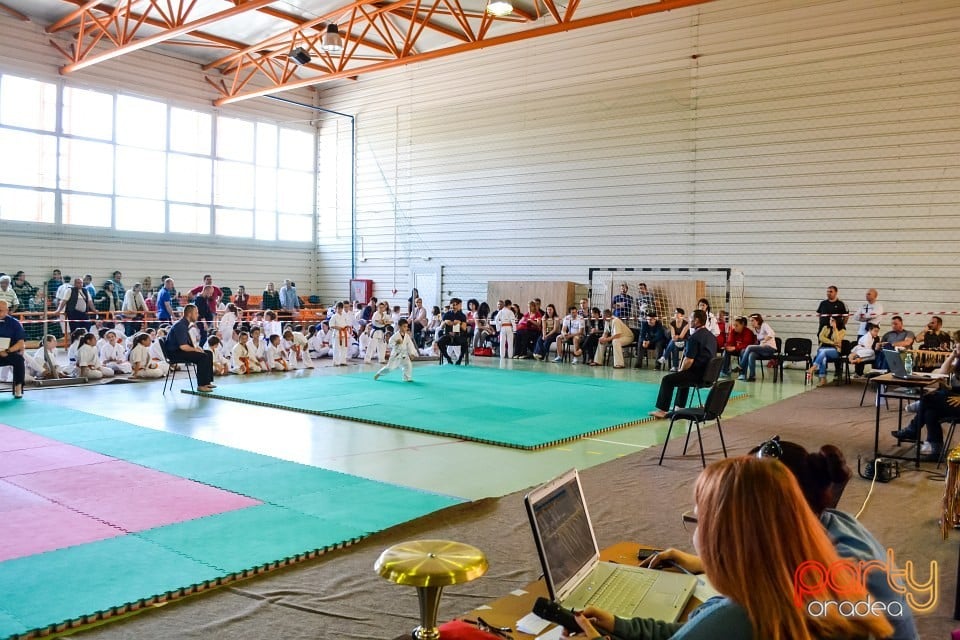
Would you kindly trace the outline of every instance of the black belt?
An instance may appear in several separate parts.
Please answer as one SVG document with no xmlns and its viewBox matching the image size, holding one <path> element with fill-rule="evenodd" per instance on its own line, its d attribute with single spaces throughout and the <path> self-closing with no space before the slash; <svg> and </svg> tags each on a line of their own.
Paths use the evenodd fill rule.
<svg viewBox="0 0 960 640">
<path fill-rule="evenodd" d="M 385 327 L 379 327 L 374 325 L 373 327 L 373 331 L 384 331 L 385 329 Z"/>
</svg>

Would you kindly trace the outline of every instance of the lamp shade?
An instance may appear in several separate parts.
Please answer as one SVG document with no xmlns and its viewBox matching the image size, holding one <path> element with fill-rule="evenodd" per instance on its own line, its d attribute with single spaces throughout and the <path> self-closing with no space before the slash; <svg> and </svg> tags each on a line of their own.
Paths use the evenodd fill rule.
<svg viewBox="0 0 960 640">
<path fill-rule="evenodd" d="M 301 46 L 291 51 L 290 58 L 299 65 L 303 65 L 311 62 L 311 57 Z"/>
<path fill-rule="evenodd" d="M 343 49 L 343 41 L 340 35 L 338 26 L 333 23 L 328 24 L 322 37 L 321 44 L 322 49 L 329 52 L 337 52 Z"/>
<path fill-rule="evenodd" d="M 489 0 L 486 8 L 486 12 L 497 17 L 502 17 L 511 14 L 513 11 L 513 4 L 508 0 Z"/>
</svg>

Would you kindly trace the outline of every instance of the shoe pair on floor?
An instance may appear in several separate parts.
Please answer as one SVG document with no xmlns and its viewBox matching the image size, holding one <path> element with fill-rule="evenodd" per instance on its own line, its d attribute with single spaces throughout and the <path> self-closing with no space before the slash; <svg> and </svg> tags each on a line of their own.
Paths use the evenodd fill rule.
<svg viewBox="0 0 960 640">
<path fill-rule="evenodd" d="M 940 448 L 927 441 L 920 443 L 920 455 L 922 460 L 929 461 L 939 461 Z M 909 429 L 891 430 L 891 435 L 902 442 L 917 442 L 917 433 Z"/>
</svg>

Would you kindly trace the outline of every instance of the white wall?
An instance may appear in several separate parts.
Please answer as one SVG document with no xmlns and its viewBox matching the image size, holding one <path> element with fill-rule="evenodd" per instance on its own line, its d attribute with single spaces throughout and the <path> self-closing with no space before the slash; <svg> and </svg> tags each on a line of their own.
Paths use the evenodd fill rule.
<svg viewBox="0 0 960 640">
<path fill-rule="evenodd" d="M 245 284 L 250 292 L 259 294 L 267 281 L 294 280 L 303 296 L 316 292 L 318 267 L 314 245 L 301 243 L 267 243 L 212 236 L 145 234 L 66 226 L 19 223 L 0 221 L 0 244 L 3 248 L 0 271 L 24 270 L 30 283 L 39 286 L 56 266 L 70 275 L 92 273 L 98 286 L 116 269 L 122 270 L 126 284 L 150 275 L 155 282 L 160 275 L 169 274 L 183 284 L 197 283 L 205 272 L 214 274 L 216 283 L 230 285 Z M 79 86 L 131 93 L 166 100 L 177 106 L 213 110 L 214 90 L 205 82 L 199 65 L 148 52 L 135 52 L 62 78 L 58 70 L 65 60 L 50 44 L 41 24 L 20 22 L 0 12 L 0 72 Z M 313 113 L 265 99 L 256 99 L 216 110 L 222 114 L 281 122 L 309 120 Z M 314 93 L 307 91 L 286 93 L 285 98 L 310 104 Z"/>
<path fill-rule="evenodd" d="M 320 93 L 323 106 L 357 115 L 357 170 L 358 277 L 375 279 L 380 297 L 406 298 L 408 266 L 425 256 L 444 267 L 444 295 L 482 296 L 487 280 L 544 279 L 586 281 L 589 266 L 733 267 L 745 273 L 746 309 L 782 315 L 814 310 L 828 284 L 837 284 L 848 303 L 860 302 L 866 287 L 877 286 L 888 311 L 958 309 L 956 286 L 944 277 L 958 260 L 960 180 L 960 5 L 954 0 L 720 0 L 706 5 L 503 46 L 374 75 Z M 321 124 L 322 185 L 320 283 L 325 290 L 350 277 L 349 209 L 349 127 L 345 120 L 330 118 Z M 810 333 L 813 321 L 773 320 L 782 333 Z"/>
</svg>

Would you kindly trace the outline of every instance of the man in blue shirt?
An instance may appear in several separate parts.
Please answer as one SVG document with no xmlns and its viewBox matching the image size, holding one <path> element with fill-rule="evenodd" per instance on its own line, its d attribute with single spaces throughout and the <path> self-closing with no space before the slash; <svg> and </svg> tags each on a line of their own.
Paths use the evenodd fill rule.
<svg viewBox="0 0 960 640">
<path fill-rule="evenodd" d="M 24 349 L 25 345 L 25 332 L 20 322 L 9 314 L 9 304 L 4 300 L 0 300 L 0 366 L 11 366 L 13 370 L 13 394 L 15 398 L 22 398 L 25 375 Z"/>
<path fill-rule="evenodd" d="M 281 309 L 291 315 L 295 313 L 300 306 L 298 295 L 294 284 L 289 279 L 284 281 L 284 285 L 279 290 Z"/>
<path fill-rule="evenodd" d="M 200 332 L 200 338 L 195 345 L 190 335 L 189 327 L 197 322 L 199 315 L 196 305 L 190 303 L 184 307 L 182 317 L 172 327 L 166 338 L 166 355 L 172 363 L 180 362 L 196 364 L 198 391 L 209 392 L 213 390 L 213 365 L 212 352 L 204 350 L 198 346 L 205 342 L 206 336 L 202 325 L 198 325 Z"/>
<path fill-rule="evenodd" d="M 176 306 L 173 296 L 174 286 L 174 282 L 172 278 L 167 278 L 157 296 L 156 304 L 157 308 L 157 318 L 162 322 L 170 322 L 175 314 Z"/>
<path fill-rule="evenodd" d="M 622 283 L 620 287 L 620 293 L 613 296 L 612 303 L 613 315 L 624 320 L 631 318 L 634 314 L 634 301 L 628 292 L 629 289 L 627 283 Z"/>
</svg>

